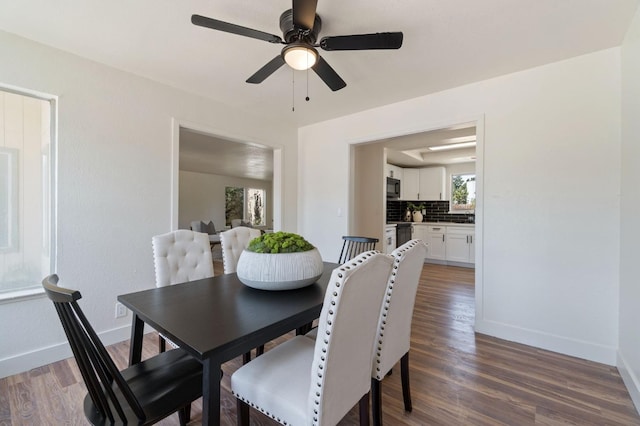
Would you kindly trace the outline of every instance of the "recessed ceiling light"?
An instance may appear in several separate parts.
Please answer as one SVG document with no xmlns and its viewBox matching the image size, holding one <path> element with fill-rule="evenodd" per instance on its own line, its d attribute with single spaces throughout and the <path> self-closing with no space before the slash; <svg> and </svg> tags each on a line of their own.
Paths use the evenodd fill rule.
<svg viewBox="0 0 640 426">
<path fill-rule="evenodd" d="M 448 138 L 442 140 L 442 142 L 450 143 L 454 143 L 469 142 L 476 141 L 476 136 L 475 134 L 473 135 L 456 137 Z"/>
<path fill-rule="evenodd" d="M 455 149 L 467 148 L 476 146 L 476 142 L 475 141 L 473 142 L 469 142 L 453 144 L 448 144 L 436 146 L 429 147 L 428 149 L 432 151 L 448 150 Z"/>
</svg>

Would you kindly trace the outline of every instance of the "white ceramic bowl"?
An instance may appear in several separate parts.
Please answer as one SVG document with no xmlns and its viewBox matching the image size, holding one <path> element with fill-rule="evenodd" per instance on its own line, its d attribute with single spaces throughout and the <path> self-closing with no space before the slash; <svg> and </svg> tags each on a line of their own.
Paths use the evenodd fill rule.
<svg viewBox="0 0 640 426">
<path fill-rule="evenodd" d="M 257 253 L 244 250 L 239 258 L 237 266 L 237 275 L 241 282 L 250 287 L 263 290 L 288 290 L 304 287 L 316 282 L 323 272 L 323 262 L 318 250 L 315 248 L 309 251 L 293 253 Z"/>
</svg>

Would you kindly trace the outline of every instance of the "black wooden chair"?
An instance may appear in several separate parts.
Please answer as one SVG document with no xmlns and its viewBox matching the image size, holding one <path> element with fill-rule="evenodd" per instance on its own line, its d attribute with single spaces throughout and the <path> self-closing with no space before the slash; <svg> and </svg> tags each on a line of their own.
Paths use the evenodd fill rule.
<svg viewBox="0 0 640 426">
<path fill-rule="evenodd" d="M 366 251 L 375 250 L 375 247 L 379 240 L 376 238 L 356 236 L 342 236 L 343 244 L 338 263 L 343 264 L 349 260 Z"/>
<path fill-rule="evenodd" d="M 150 425 L 178 411 L 181 426 L 188 422 L 190 403 L 202 395 L 202 366 L 197 360 L 181 349 L 171 350 L 119 371 L 79 306 L 77 302 L 81 297 L 81 292 L 58 287 L 58 275 L 47 276 L 42 282 L 45 292 L 56 308 L 88 392 L 84 400 L 84 411 L 87 419 L 92 425 L 121 424 Z"/>
</svg>

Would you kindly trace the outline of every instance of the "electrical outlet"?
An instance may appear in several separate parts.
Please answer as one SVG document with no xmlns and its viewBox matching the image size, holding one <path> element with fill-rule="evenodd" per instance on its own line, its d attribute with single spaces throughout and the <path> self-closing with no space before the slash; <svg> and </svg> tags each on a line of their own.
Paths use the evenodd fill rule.
<svg viewBox="0 0 640 426">
<path fill-rule="evenodd" d="M 127 309 L 124 305 L 119 302 L 116 302 L 115 307 L 115 318 L 119 318 L 124 317 L 127 315 Z"/>
</svg>

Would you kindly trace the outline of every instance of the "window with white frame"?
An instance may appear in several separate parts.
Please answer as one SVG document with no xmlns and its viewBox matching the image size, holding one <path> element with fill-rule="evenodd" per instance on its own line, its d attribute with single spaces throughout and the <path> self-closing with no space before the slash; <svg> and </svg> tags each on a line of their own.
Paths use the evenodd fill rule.
<svg viewBox="0 0 640 426">
<path fill-rule="evenodd" d="M 266 224 L 265 217 L 265 197 L 266 191 L 262 189 L 246 188 L 246 211 L 245 216 L 253 226 L 261 226 Z"/>
<path fill-rule="evenodd" d="M 52 199 L 53 195 L 52 163 L 54 100 L 0 87 L 0 300 L 11 300 L 41 292 L 41 279 L 52 272 L 55 261 L 53 253 Z"/>
<path fill-rule="evenodd" d="M 226 225 L 231 225 L 231 220 L 238 219 L 249 223 L 253 226 L 261 226 L 266 224 L 265 212 L 266 192 L 264 189 L 247 188 L 239 187 L 225 187 L 225 219 Z"/>
<path fill-rule="evenodd" d="M 451 174 L 451 185 L 450 210 L 453 212 L 457 212 L 461 213 L 466 212 L 472 212 L 475 210 L 476 196 L 476 178 L 475 173 L 468 173 L 464 174 Z"/>
</svg>

